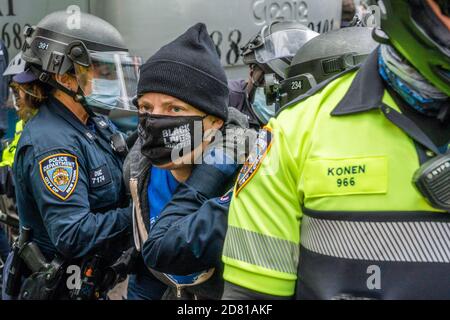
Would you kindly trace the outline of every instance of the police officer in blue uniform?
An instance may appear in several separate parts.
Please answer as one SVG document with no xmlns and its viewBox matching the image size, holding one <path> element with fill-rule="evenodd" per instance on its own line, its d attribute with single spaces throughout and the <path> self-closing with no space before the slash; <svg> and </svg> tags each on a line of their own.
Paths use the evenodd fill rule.
<svg viewBox="0 0 450 320">
<path fill-rule="evenodd" d="M 0 40 L 0 122 L 3 122 L 2 116 L 7 112 L 4 110 L 8 96 L 9 89 L 8 85 L 8 81 L 7 77 L 2 76 L 4 72 L 8 65 L 8 52 L 4 42 Z M 1 264 L 1 260 L 5 260 L 7 253 L 9 250 L 9 245 L 7 240 L 6 235 L 1 225 L 0 226 L 0 266 Z M 3 136 L 6 130 L 5 130 L 4 126 L 0 123 L 0 136 Z"/>
<path fill-rule="evenodd" d="M 80 28 L 71 28 L 67 25 L 68 17 L 67 12 L 55 12 L 44 18 L 37 26 L 26 31 L 26 45 L 23 51 L 23 58 L 37 77 L 52 88 L 47 101 L 40 106 L 38 114 L 27 123 L 17 149 L 14 171 L 17 187 L 16 194 L 21 227 L 31 229 L 31 241 L 36 244 L 47 261 L 57 258 L 63 260 L 65 265 L 77 265 L 88 270 L 82 275 L 87 277 L 95 275 L 97 280 L 101 282 L 102 269 L 110 265 L 130 246 L 131 210 L 122 177 L 122 168 L 124 157 L 124 140 L 108 119 L 96 115 L 93 111 L 98 108 L 125 106 L 130 100 L 125 88 L 132 88 L 137 82 L 137 71 L 120 34 L 112 25 L 92 15 L 81 13 Z M 68 293 L 64 279 L 52 298 L 92 299 L 101 297 L 96 285 L 87 296 L 80 297 L 80 288 Z M 23 285 L 20 296 L 25 299 Z"/>
<path fill-rule="evenodd" d="M 8 111 L 6 105 L 9 95 L 9 86 L 10 76 L 2 76 L 4 72 L 8 67 L 9 59 L 8 51 L 4 41 L 0 40 L 0 136 L 3 137 L 7 130 Z"/>
</svg>

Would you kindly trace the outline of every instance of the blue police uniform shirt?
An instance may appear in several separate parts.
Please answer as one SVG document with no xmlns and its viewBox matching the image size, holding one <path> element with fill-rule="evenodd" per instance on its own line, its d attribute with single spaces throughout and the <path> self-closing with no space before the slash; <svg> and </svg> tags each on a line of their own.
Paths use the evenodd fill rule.
<svg viewBox="0 0 450 320">
<path fill-rule="evenodd" d="M 10 139 L 14 136 L 15 122 L 12 125 L 9 120 L 15 112 L 9 111 L 6 107 L 6 103 L 8 99 L 9 93 L 9 88 L 10 76 L 3 77 L 3 72 L 7 69 L 9 60 L 8 51 L 6 47 L 4 42 L 0 38 L 0 129 L 4 130 L 6 134 L 5 138 Z"/>
<path fill-rule="evenodd" d="M 9 81 L 10 76 L 8 76 L 4 77 L 3 74 L 6 70 L 8 66 L 9 60 L 8 51 L 6 47 L 4 42 L 0 39 L 0 108 L 4 107 L 8 99 L 9 93 Z"/>
<path fill-rule="evenodd" d="M 114 153 L 110 144 L 111 135 L 115 133 L 107 118 L 97 117 L 92 119 L 95 123 L 95 131 L 91 130 L 80 121 L 67 108 L 54 98 L 50 99 L 40 107 L 38 114 L 29 121 L 25 127 L 17 148 L 14 170 L 17 204 L 21 225 L 31 228 L 33 240 L 49 259 L 57 253 L 67 258 L 80 258 L 102 248 L 112 240 L 125 245 L 131 244 L 124 239 L 118 240 L 119 237 L 128 236 L 131 228 L 131 208 L 127 199 L 122 173 L 123 159 Z M 118 254 L 123 248 L 114 245 Z"/>
</svg>

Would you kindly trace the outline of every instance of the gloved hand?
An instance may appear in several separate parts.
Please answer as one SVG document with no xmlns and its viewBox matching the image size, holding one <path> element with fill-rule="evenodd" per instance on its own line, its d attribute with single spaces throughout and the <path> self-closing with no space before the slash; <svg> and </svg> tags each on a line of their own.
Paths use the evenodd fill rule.
<svg viewBox="0 0 450 320">
<path fill-rule="evenodd" d="M 226 125 L 222 136 L 219 135 L 207 149 L 204 153 L 203 158 L 203 163 L 213 166 L 228 177 L 232 177 L 245 161 L 256 139 L 257 133 L 253 130 L 248 128 L 248 123 L 247 119 L 243 120 L 244 115 L 235 109 L 230 107 L 230 120 Z"/>
<path fill-rule="evenodd" d="M 194 169 L 190 177 L 185 183 L 209 199 L 223 195 L 224 189 L 237 174 L 242 164 L 244 164 L 249 152 L 252 148 L 256 140 L 257 132 L 249 128 L 247 117 L 235 108 L 229 108 L 229 120 L 225 126 L 224 135 L 220 136 L 213 141 L 204 152 L 202 158 L 196 160 Z"/>
<path fill-rule="evenodd" d="M 137 260 L 140 256 L 140 254 L 134 246 L 126 251 L 124 251 L 122 255 L 113 265 L 106 268 L 103 281 L 102 286 L 105 290 L 114 288 L 118 283 L 125 281 L 129 274 L 134 274 Z"/>
</svg>

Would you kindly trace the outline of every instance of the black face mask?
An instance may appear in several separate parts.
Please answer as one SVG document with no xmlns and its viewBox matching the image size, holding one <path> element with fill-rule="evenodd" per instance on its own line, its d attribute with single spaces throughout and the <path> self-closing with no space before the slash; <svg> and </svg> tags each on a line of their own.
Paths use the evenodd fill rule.
<svg viewBox="0 0 450 320">
<path fill-rule="evenodd" d="M 139 114 L 139 135 L 142 141 L 141 153 L 151 161 L 152 165 L 161 166 L 175 161 L 187 154 L 193 151 L 203 143 L 203 120 L 207 117 L 193 116 L 168 116 L 145 114 Z M 196 126 L 201 129 L 201 136 L 195 139 L 194 134 L 194 130 Z M 174 153 L 174 158 L 171 157 Z"/>
</svg>

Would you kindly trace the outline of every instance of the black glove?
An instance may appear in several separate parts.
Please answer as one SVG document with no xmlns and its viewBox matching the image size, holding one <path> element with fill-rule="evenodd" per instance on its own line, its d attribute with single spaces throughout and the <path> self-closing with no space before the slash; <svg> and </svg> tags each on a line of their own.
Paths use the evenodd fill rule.
<svg viewBox="0 0 450 320">
<path fill-rule="evenodd" d="M 103 290 L 111 289 L 121 282 L 125 281 L 128 275 L 133 273 L 133 270 L 136 264 L 136 260 L 141 256 L 134 246 L 122 253 L 122 256 L 111 266 L 106 268 L 102 285 Z"/>
<path fill-rule="evenodd" d="M 4 128 L 0 128 L 0 140 L 3 139 L 4 135 L 5 137 L 6 131 Z"/>
</svg>

